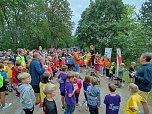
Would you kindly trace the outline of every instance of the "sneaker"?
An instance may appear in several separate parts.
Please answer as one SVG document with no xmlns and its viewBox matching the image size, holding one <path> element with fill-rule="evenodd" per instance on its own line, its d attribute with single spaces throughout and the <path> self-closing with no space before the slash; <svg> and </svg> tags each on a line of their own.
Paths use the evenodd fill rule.
<svg viewBox="0 0 152 114">
<path fill-rule="evenodd" d="M 62 106 L 62 110 L 65 110 L 65 106 Z"/>
<path fill-rule="evenodd" d="M 36 101 L 35 104 L 36 105 L 40 104 L 40 101 Z"/>
<path fill-rule="evenodd" d="M 5 106 L 2 107 L 2 109 L 5 109 L 11 106 L 13 104 L 11 103 L 5 103 Z"/>
</svg>

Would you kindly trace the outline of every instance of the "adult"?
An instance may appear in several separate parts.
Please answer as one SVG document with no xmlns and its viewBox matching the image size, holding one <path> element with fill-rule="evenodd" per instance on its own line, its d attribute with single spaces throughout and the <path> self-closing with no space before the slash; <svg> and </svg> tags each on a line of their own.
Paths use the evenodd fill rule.
<svg viewBox="0 0 152 114">
<path fill-rule="evenodd" d="M 17 55 L 16 60 L 20 60 L 21 61 L 21 65 L 25 67 L 26 67 L 25 56 L 24 58 L 25 53 L 24 55 L 24 50 L 22 49 L 21 48 L 18 52 L 18 57 Z"/>
<path fill-rule="evenodd" d="M 142 98 L 142 101 L 141 102 L 143 107 L 144 113 L 145 114 L 149 114 L 149 110 L 147 102 L 147 99 L 152 87 L 152 64 L 150 62 L 152 58 L 152 57 L 151 53 L 145 53 L 141 55 L 140 59 L 140 63 L 142 64 L 141 66 L 135 74 L 134 76 L 135 78 L 135 83 L 139 88 L 139 94 Z"/>
<path fill-rule="evenodd" d="M 92 66 L 94 66 L 95 52 L 96 54 L 94 46 L 92 44 L 90 47 L 91 51 L 90 49 L 91 56 Z"/>
<path fill-rule="evenodd" d="M 79 49 L 75 49 L 74 56 L 74 62 L 75 68 L 75 72 L 79 72 L 80 74 L 80 59 L 79 55 L 80 51 Z"/>
<path fill-rule="evenodd" d="M 36 104 L 35 102 L 36 105 L 40 103 L 40 91 L 39 84 L 41 80 L 41 77 L 45 70 L 42 66 L 42 64 L 40 62 L 40 54 L 38 53 L 34 53 L 33 58 L 33 59 L 30 64 L 30 74 L 32 79 L 31 84 L 33 89 L 35 93 L 36 99 Z"/>
</svg>

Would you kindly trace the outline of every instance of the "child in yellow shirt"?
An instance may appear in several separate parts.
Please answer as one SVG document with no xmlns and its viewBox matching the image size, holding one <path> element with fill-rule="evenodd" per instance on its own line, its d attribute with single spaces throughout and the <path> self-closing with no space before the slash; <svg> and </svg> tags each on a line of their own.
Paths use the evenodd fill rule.
<svg viewBox="0 0 152 114">
<path fill-rule="evenodd" d="M 139 110 L 139 108 L 142 98 L 138 93 L 138 86 L 136 84 L 130 83 L 129 86 L 130 96 L 127 102 L 125 107 L 124 108 L 124 114 L 138 114 Z"/>
<path fill-rule="evenodd" d="M 43 91 L 44 84 L 45 85 L 50 82 L 49 81 L 50 73 L 49 72 L 45 72 L 42 76 L 42 79 L 40 83 L 39 84 L 40 90 L 40 94 L 41 102 L 39 106 L 41 109 L 43 106 L 44 99 L 46 96 Z"/>
<path fill-rule="evenodd" d="M 8 87 L 9 91 L 12 91 L 12 68 L 13 66 L 11 61 L 10 60 L 7 64 L 6 71 L 9 81 L 9 89 Z"/>
</svg>

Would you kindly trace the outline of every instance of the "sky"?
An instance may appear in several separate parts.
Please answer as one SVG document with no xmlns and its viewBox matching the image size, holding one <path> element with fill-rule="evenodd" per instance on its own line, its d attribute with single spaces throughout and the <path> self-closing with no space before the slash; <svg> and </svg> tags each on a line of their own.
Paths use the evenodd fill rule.
<svg viewBox="0 0 152 114">
<path fill-rule="evenodd" d="M 73 12 L 73 14 L 72 21 L 75 22 L 75 26 L 73 32 L 74 33 L 75 33 L 75 29 L 76 31 L 78 21 L 81 19 L 81 15 L 84 10 L 89 6 L 90 0 L 68 0 L 70 4 L 70 7 Z M 132 5 L 136 7 L 136 11 L 138 12 L 140 10 L 141 6 L 146 0 L 123 0 L 124 4 L 128 4 Z"/>
</svg>

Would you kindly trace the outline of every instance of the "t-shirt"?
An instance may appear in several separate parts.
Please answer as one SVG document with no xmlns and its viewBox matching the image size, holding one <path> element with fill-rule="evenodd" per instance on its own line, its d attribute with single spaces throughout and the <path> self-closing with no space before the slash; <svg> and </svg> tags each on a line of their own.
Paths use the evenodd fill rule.
<svg viewBox="0 0 152 114">
<path fill-rule="evenodd" d="M 68 94 L 72 94 L 74 90 L 74 87 L 72 83 L 68 82 L 66 82 L 65 87 L 65 100 L 66 104 L 70 105 L 71 106 L 75 106 L 76 105 L 76 101 L 75 94 L 71 97 L 68 96 Z"/>
<path fill-rule="evenodd" d="M 109 94 L 105 96 L 104 103 L 106 106 L 106 114 L 118 114 L 120 106 L 121 99 L 119 95 L 112 96 Z"/>
<path fill-rule="evenodd" d="M 24 56 L 20 56 L 20 55 L 16 57 L 16 60 L 20 60 L 21 61 L 21 65 L 25 66 L 26 65 L 25 58 Z"/>
<path fill-rule="evenodd" d="M 130 105 L 131 107 L 135 107 L 135 108 L 139 109 L 140 104 L 142 99 L 142 97 L 137 93 L 138 94 L 131 95 L 128 100 L 125 107 L 124 108 L 124 114 L 138 114 L 138 111 L 133 112 L 129 109 Z"/>
<path fill-rule="evenodd" d="M 44 114 L 57 114 L 57 109 L 56 104 L 54 100 L 53 101 L 49 101 L 45 98 L 44 100 L 43 107 Z"/>
<path fill-rule="evenodd" d="M 65 83 L 67 78 L 67 74 L 66 74 L 62 72 L 61 72 L 58 77 L 58 78 L 60 82 L 60 92 L 65 93 Z"/>
</svg>

